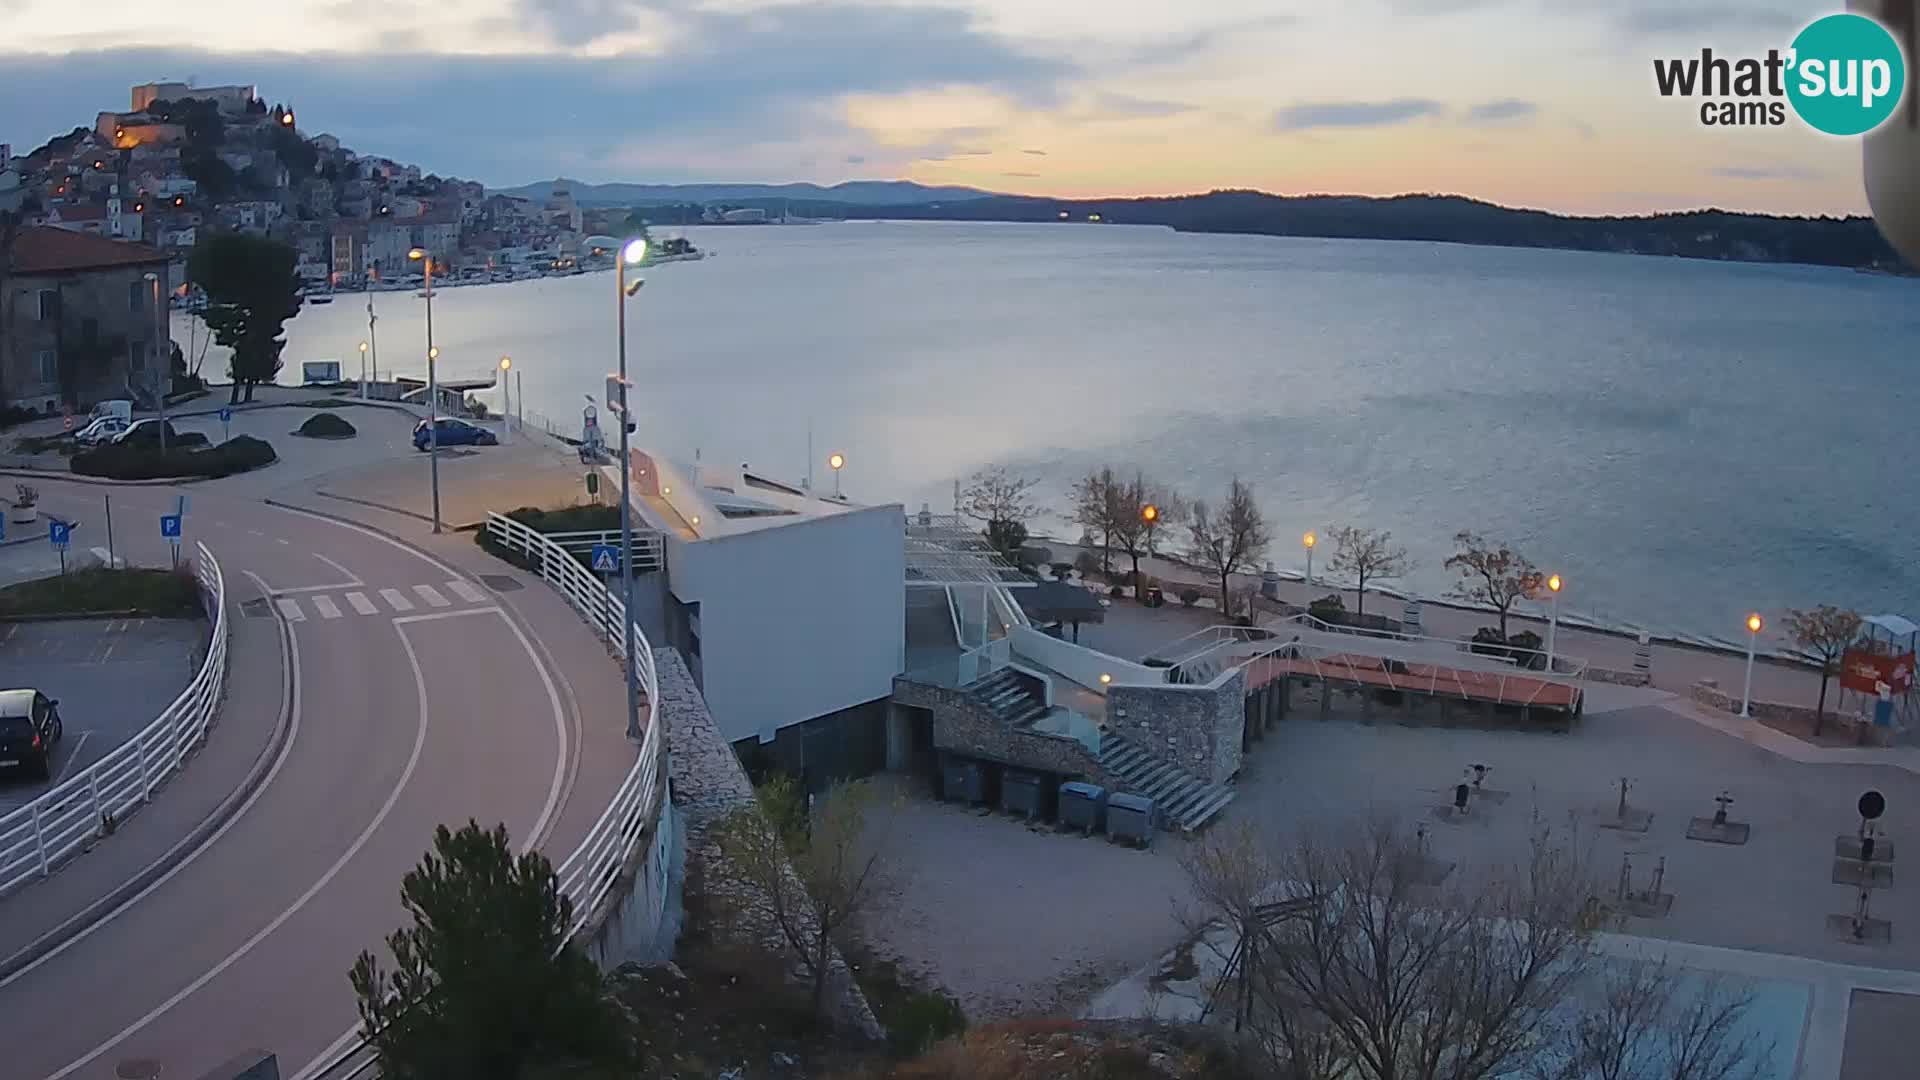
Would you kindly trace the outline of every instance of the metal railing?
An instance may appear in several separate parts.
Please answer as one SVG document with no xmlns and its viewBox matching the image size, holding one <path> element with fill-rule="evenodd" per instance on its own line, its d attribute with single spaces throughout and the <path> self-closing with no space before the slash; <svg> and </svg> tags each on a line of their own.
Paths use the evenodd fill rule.
<svg viewBox="0 0 1920 1080">
<path fill-rule="evenodd" d="M 638 624 L 633 627 L 636 671 L 644 696 L 645 730 L 637 760 L 611 798 L 606 809 L 556 871 L 559 889 L 573 904 L 569 941 L 586 928 L 619 885 L 624 868 L 669 790 L 661 771 L 666 736 L 658 715 L 657 679 L 651 646 Z M 568 600 L 582 618 L 601 634 L 617 657 L 623 653 L 625 641 L 619 629 L 624 610 L 621 601 L 553 539 L 501 514 L 488 513 L 488 532 L 503 546 L 537 562 L 542 578 Z M 377 1061 L 362 1040 L 309 1075 L 315 1080 L 347 1080 L 372 1075 Z"/>
<path fill-rule="evenodd" d="M 223 573 L 206 545 L 198 543 L 194 571 L 213 624 L 205 659 L 184 691 L 129 741 L 24 806 L 0 816 L 0 896 L 51 873 L 54 868 L 98 838 L 107 835 L 138 810 L 199 745 L 207 731 L 224 686 L 229 631 Z"/>
<path fill-rule="evenodd" d="M 594 546 L 603 544 L 617 547 L 620 543 L 620 530 L 604 530 L 543 533 L 544 537 L 570 554 L 588 555 Z M 652 530 L 637 530 L 632 534 L 635 571 L 658 570 L 664 567 L 663 534 Z"/>
</svg>

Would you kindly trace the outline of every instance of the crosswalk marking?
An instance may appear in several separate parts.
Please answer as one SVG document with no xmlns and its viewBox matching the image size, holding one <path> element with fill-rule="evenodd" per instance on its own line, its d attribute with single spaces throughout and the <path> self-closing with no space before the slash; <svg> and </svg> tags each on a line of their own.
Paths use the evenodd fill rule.
<svg viewBox="0 0 1920 1080">
<path fill-rule="evenodd" d="M 357 614 L 364 616 L 378 614 L 378 607 L 361 592 L 349 592 L 345 594 L 345 598 Z"/>
<path fill-rule="evenodd" d="M 323 619 L 336 619 L 341 617 L 342 613 L 332 599 L 327 596 L 322 595 L 311 598 L 314 605 Z"/>
<path fill-rule="evenodd" d="M 480 591 L 467 581 L 455 579 L 447 582 L 446 587 L 465 601 L 472 603 L 482 603 L 486 597 Z"/>
<path fill-rule="evenodd" d="M 431 607 L 442 608 L 450 606 L 450 602 L 440 593 L 430 585 L 421 584 L 413 586 L 414 592 Z"/>
<path fill-rule="evenodd" d="M 379 590 L 381 596 L 393 610 L 403 612 L 413 610 L 414 605 L 408 598 L 397 589 L 389 588 L 384 588 Z"/>
<path fill-rule="evenodd" d="M 305 621 L 305 615 L 296 600 L 289 598 L 278 598 L 276 604 L 285 619 L 291 622 Z"/>
</svg>

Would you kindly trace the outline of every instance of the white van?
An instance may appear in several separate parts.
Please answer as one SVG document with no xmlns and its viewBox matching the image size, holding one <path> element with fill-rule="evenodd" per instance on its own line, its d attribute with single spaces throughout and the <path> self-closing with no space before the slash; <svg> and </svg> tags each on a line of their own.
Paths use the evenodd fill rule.
<svg viewBox="0 0 1920 1080">
<path fill-rule="evenodd" d="M 104 417 L 112 417 L 125 422 L 131 422 L 133 407 L 132 401 L 127 399 L 117 399 L 97 402 L 88 417 L 89 422 Z"/>
</svg>

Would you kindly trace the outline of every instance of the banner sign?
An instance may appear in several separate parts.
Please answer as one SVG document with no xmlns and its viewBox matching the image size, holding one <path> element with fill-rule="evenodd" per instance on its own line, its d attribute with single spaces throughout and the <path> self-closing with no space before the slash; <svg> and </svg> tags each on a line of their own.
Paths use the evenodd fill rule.
<svg viewBox="0 0 1920 1080">
<path fill-rule="evenodd" d="M 1840 681 L 1843 688 L 1866 694 L 1878 694 L 1878 683 L 1887 685 L 1895 697 L 1905 695 L 1912 689 L 1915 672 L 1916 655 L 1911 652 L 1893 655 L 1856 649 L 1844 653 L 1840 674 Z"/>
</svg>

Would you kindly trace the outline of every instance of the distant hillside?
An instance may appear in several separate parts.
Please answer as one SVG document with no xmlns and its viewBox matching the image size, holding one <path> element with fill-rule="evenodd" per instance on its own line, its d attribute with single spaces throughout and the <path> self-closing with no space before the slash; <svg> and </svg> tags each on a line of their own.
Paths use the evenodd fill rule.
<svg viewBox="0 0 1920 1080">
<path fill-rule="evenodd" d="M 816 217 L 1037 222 L 1084 221 L 1096 213 L 1107 223 L 1164 225 L 1182 231 L 1330 238 L 1408 240 L 1677 256 L 1736 261 L 1816 264 L 1905 273 L 1907 269 L 1867 217 L 1781 217 L 1710 209 L 1632 217 L 1575 217 L 1511 208 L 1457 196 L 1407 195 L 1386 198 L 1326 195 L 1282 196 L 1250 191 L 1218 191 L 1202 195 L 1129 199 L 1062 200 L 1014 196 L 995 196 L 913 205 L 792 199 L 789 209 L 794 216 Z"/>
<path fill-rule="evenodd" d="M 828 187 L 808 183 L 776 184 L 643 184 L 621 183 L 592 184 L 563 179 L 498 190 L 494 193 L 543 200 L 549 197 L 555 184 L 565 184 L 581 206 L 619 206 L 776 200 L 807 200 L 889 207 L 989 197 L 994 193 L 958 186 L 931 187 L 908 181 L 848 181 Z"/>
</svg>

